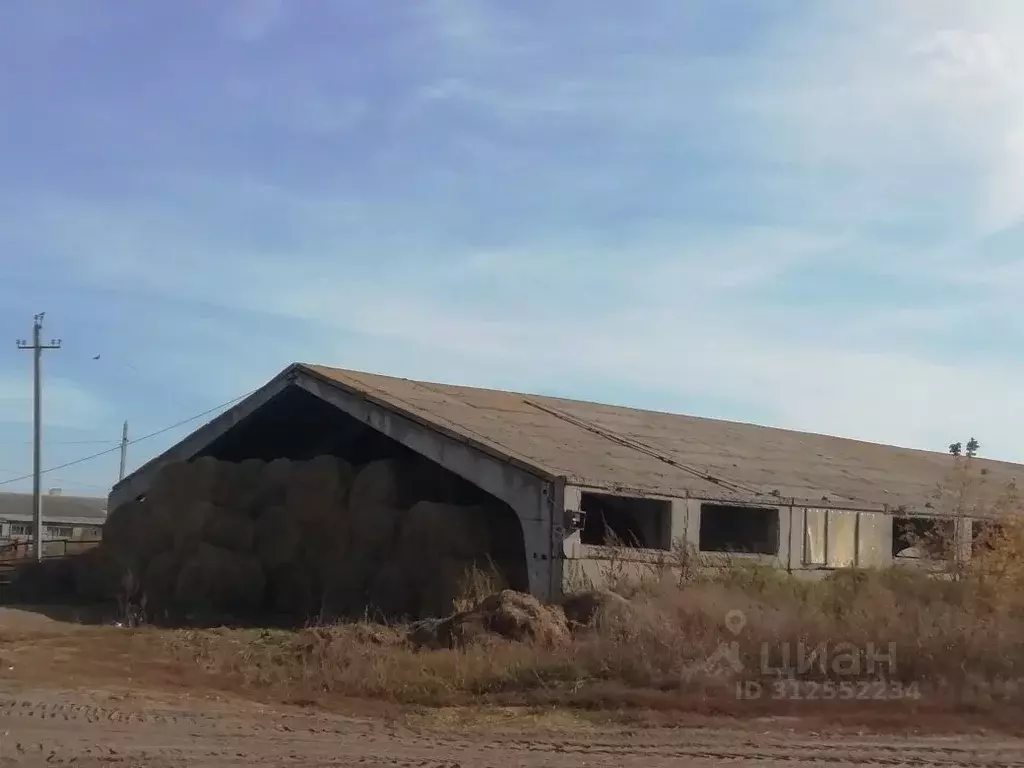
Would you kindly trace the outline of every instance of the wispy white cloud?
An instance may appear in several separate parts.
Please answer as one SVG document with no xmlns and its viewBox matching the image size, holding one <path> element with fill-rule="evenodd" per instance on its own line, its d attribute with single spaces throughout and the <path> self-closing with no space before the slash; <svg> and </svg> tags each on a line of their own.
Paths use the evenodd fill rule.
<svg viewBox="0 0 1024 768">
<path fill-rule="evenodd" d="M 217 235 L 153 226 L 153 220 L 142 219 L 150 244 L 148 258 L 130 267 L 115 257 L 116 270 L 102 272 L 102 280 L 124 290 L 138 290 L 218 304 L 302 323 L 303 332 L 262 335 L 257 345 L 231 343 L 243 330 L 195 317 L 181 323 L 182 336 L 204 344 L 164 363 L 183 366 L 190 359 L 205 372 L 202 385 L 208 392 L 214 379 L 225 393 L 239 390 L 296 358 L 405 375 L 454 380 L 457 372 L 464 383 L 519 388 L 558 386 L 561 370 L 591 383 L 581 396 L 598 397 L 608 383 L 660 394 L 656 402 L 637 403 L 690 411 L 690 404 L 710 397 L 776 425 L 924 446 L 942 446 L 946 436 L 969 432 L 986 436 L 986 447 L 1002 456 L 1018 456 L 1014 434 L 1024 415 L 1005 410 L 1023 370 L 994 363 L 959 365 L 954 356 L 909 354 L 903 338 L 916 332 L 941 333 L 972 315 L 957 305 L 920 309 L 879 307 L 867 295 L 855 315 L 829 311 L 827 300 L 808 295 L 792 306 L 767 304 L 758 298 L 773 281 L 785 280 L 786 270 L 829 257 L 848 244 L 843 239 L 758 228 L 663 252 L 664 242 L 652 243 L 649 250 L 662 258 L 649 261 L 645 242 L 621 254 L 601 252 L 601 267 L 587 268 L 593 251 L 551 252 L 550 259 L 510 255 L 509 260 L 467 251 L 459 268 L 351 277 L 348 258 L 335 262 L 299 250 L 293 261 L 284 253 L 260 254 L 249 250 L 243 272 L 212 271 Z M 342 238 L 320 242 L 324 254 L 348 253 Z M 224 250 L 231 270 L 242 269 L 242 256 Z M 574 287 L 583 284 L 596 293 L 582 298 Z M 96 248 L 106 259 L 116 247 Z M 308 225 L 310 210 L 297 218 Z M 132 223 L 122 219 L 123 234 Z"/>
<path fill-rule="evenodd" d="M 975 435 L 990 455 L 1024 459 L 1016 437 L 1024 428 L 1024 411 L 1014 406 L 1021 370 L 1013 339 L 1024 339 L 1018 296 L 1024 285 L 1014 226 L 1024 215 L 1024 94 L 1018 81 L 1024 9 L 1006 4 L 814 4 L 755 35 L 732 24 L 728 35 L 698 34 L 692 4 L 662 2 L 614 27 L 598 13 L 580 15 L 571 26 L 551 7 L 535 18 L 515 6 L 471 0 L 433 0 L 402 17 L 399 33 L 429 50 L 407 72 L 397 60 L 328 59 L 339 71 L 289 70 L 260 91 L 258 72 L 228 78 L 232 107 L 246 104 L 253 128 L 270 132 L 240 167 L 150 167 L 131 193 L 10 192 L 2 234 L 74 281 L 77 289 L 144 297 L 168 317 L 139 323 L 161 336 L 160 348 L 139 350 L 147 368 L 197 398 L 228 399 L 295 358 L 416 377 L 622 400 L 642 405 L 934 448 Z M 257 40 L 282 21 L 272 13 L 242 36 Z M 353 82 L 381 72 L 372 89 Z M 334 80 L 347 65 L 360 77 Z"/>
<path fill-rule="evenodd" d="M 107 427 L 111 422 L 111 411 L 107 403 L 100 397 L 70 380 L 58 378 L 48 378 L 45 382 L 45 389 L 43 405 L 46 424 L 55 428 L 86 431 Z M 0 423 L 31 425 L 33 418 L 32 378 L 30 374 L 0 373 Z"/>
</svg>

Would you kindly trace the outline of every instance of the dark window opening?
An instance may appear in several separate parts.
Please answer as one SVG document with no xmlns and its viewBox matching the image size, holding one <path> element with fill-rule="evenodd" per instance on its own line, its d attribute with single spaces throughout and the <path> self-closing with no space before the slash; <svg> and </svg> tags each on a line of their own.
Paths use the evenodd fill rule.
<svg viewBox="0 0 1024 768">
<path fill-rule="evenodd" d="M 728 552 L 733 553 L 775 555 L 779 553 L 779 509 L 715 504 L 701 504 L 699 547 L 703 552 Z"/>
<path fill-rule="evenodd" d="M 985 552 L 993 550 L 1004 531 L 1003 526 L 998 522 L 991 520 L 975 520 L 972 524 L 972 554 L 976 555 Z"/>
<path fill-rule="evenodd" d="M 583 493 L 581 497 L 581 511 L 585 513 L 584 525 L 581 534 L 581 542 L 588 545 L 670 550 L 671 502 L 665 500 L 624 497 L 603 494 Z"/>
<path fill-rule="evenodd" d="M 955 545 L 955 520 L 930 517 L 914 517 L 900 516 L 893 518 L 892 553 L 893 557 L 907 558 L 942 559 L 946 557 L 952 552 Z"/>
</svg>

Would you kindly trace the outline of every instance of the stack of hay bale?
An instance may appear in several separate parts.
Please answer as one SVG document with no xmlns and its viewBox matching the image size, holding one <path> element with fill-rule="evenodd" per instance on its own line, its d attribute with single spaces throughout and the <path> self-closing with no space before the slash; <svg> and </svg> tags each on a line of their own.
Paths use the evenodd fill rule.
<svg viewBox="0 0 1024 768">
<path fill-rule="evenodd" d="M 483 566 L 509 536 L 491 523 L 498 518 L 484 506 L 455 505 L 445 499 L 459 499 L 450 482 L 437 470 L 429 472 L 424 463 L 388 459 L 368 463 L 356 471 L 338 457 L 322 456 L 304 462 L 286 460 L 225 462 L 206 457 L 164 467 L 146 498 L 117 507 L 108 517 L 102 545 L 83 561 L 78 583 L 83 598 L 113 597 L 124 586 L 127 574 L 145 597 L 147 610 L 155 615 L 172 608 L 192 612 L 254 612 L 260 610 L 306 618 L 317 615 L 333 618 L 366 614 L 418 617 L 448 615 L 466 569 Z"/>
</svg>

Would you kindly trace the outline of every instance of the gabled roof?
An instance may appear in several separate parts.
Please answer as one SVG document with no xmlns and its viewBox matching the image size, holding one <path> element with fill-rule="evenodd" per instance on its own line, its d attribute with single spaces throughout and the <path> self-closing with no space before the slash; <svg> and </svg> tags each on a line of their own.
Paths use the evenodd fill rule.
<svg viewBox="0 0 1024 768">
<path fill-rule="evenodd" d="M 626 494 L 829 506 L 866 509 L 951 513 L 957 506 L 958 489 L 963 488 L 963 463 L 944 453 L 924 451 L 754 425 L 535 395 L 417 381 L 309 364 L 293 364 L 257 391 L 115 485 L 110 499 L 144 493 L 145 479 L 166 461 L 189 459 L 266 407 L 271 409 L 278 394 L 303 381 L 335 387 L 447 435 L 542 478 L 587 488 Z M 974 479 L 967 488 L 962 509 L 989 508 L 1024 471 L 1023 465 L 974 458 L 969 467 Z"/>
<path fill-rule="evenodd" d="M 105 521 L 107 502 L 106 498 L 57 495 L 43 495 L 43 522 L 67 522 L 82 523 L 86 521 L 90 524 L 101 525 Z M 18 520 L 33 519 L 33 499 L 32 494 L 0 492 L 0 520 Z"/>
<path fill-rule="evenodd" d="M 533 467 L 546 476 L 563 477 L 571 484 L 604 489 L 631 489 L 655 495 L 795 499 L 802 502 L 866 508 L 915 508 L 925 512 L 930 498 L 933 511 L 950 511 L 952 493 L 961 481 L 956 460 L 951 455 L 741 423 L 542 396 L 415 381 L 315 365 L 301 365 L 297 368 L 370 398 L 423 422 L 436 424 Z M 1024 477 L 1023 465 L 973 458 L 969 497 L 990 505 L 1016 477 Z M 937 498 L 937 488 L 946 486 L 945 498 Z"/>
</svg>

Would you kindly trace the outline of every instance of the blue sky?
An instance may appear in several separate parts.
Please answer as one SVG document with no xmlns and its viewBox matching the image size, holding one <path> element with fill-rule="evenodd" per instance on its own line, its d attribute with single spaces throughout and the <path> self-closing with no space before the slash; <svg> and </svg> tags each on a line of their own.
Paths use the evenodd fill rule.
<svg viewBox="0 0 1024 768">
<path fill-rule="evenodd" d="M 0 481 L 30 471 L 30 355 L 14 348 L 40 310 L 65 347 L 46 356 L 46 465 L 53 466 L 114 445 L 126 418 L 135 437 L 161 428 L 254 389 L 294 359 L 441 381 L 544 392 L 931 448 L 977 436 L 985 456 L 1023 461 L 1024 312 L 1024 79 L 1024 3 L 663 0 L 630 7 L 608 0 L 420 0 L 413 2 L 242 0 L 129 3 L 112 0 L 5 0 L 0 33 L 0 254 L 0 324 L 11 340 L 0 356 Z M 116 476 L 117 455 L 52 472 L 46 485 L 102 494 Z M 135 466 L 188 432 L 181 427 L 130 449 Z"/>
</svg>

